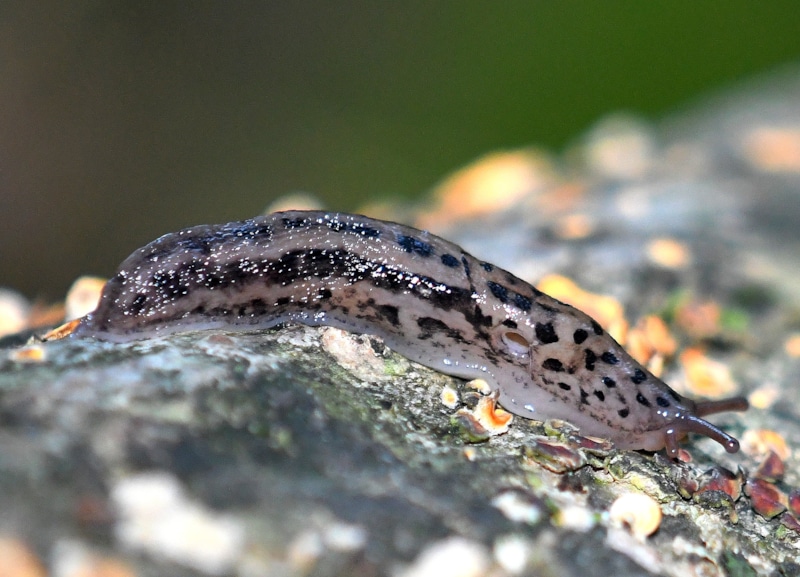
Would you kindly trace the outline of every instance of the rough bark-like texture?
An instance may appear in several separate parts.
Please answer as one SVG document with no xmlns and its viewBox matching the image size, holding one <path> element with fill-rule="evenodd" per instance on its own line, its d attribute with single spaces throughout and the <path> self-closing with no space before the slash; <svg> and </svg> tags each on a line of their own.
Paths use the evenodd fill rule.
<svg viewBox="0 0 800 577">
<path fill-rule="evenodd" d="M 21 360 L 19 341 L 7 340 L 0 361 L 0 531 L 3 543 L 22 541 L 56 570 L 75 559 L 118 564 L 116 569 L 143 575 L 518 575 L 746 575 L 787 576 L 800 574 L 800 536 L 780 514 L 770 521 L 755 513 L 749 496 L 733 499 L 721 491 L 699 491 L 713 475 L 750 480 L 760 458 L 754 449 L 729 456 L 707 439 L 689 439 L 692 463 L 673 463 L 661 455 L 582 448 L 568 427 L 515 419 L 509 432 L 474 445 L 440 398 L 443 387 L 452 386 L 468 406 L 475 398 L 465 384 L 418 366 L 385 349 L 379 340 L 323 328 L 286 327 L 256 334 L 194 333 L 122 345 L 67 339 L 40 345 L 45 358 Z M 800 363 L 783 346 L 800 322 L 800 160 L 768 161 L 800 141 L 800 81 L 788 78 L 687 114 L 661 129 L 611 123 L 593 133 L 584 149 L 589 159 L 605 145 L 630 146 L 642 170 L 614 173 L 614 162 L 583 162 L 573 182 L 527 199 L 513 211 L 440 231 L 475 254 L 532 280 L 545 273 L 561 272 L 594 291 L 612 294 L 623 302 L 630 318 L 658 310 L 682 293 L 713 300 L 738 321 L 705 343 L 708 353 L 728 364 L 743 393 L 771 386 L 780 399 L 767 409 L 713 419 L 738 435 L 765 428 L 779 432 L 793 450 L 800 442 Z M 664 517 L 657 532 L 648 537 L 618 526 L 607 513 L 618 495 L 644 492 L 661 505 Z M 690 249 L 691 263 L 674 269 L 652 262 L 647 243 L 660 236 L 678 240 Z M 556 229 L 563 217 L 577 214 L 589 219 L 591 233 L 567 241 Z M 800 465 L 790 456 L 782 482 L 770 484 L 786 493 L 800 485 Z"/>
</svg>

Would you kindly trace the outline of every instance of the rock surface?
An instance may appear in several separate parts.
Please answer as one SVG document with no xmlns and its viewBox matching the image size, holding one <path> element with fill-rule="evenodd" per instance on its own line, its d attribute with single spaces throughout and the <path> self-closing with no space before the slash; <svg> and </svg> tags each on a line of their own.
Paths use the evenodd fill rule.
<svg viewBox="0 0 800 577">
<path fill-rule="evenodd" d="M 737 387 L 759 406 L 742 415 L 726 415 L 713 419 L 744 440 L 742 452 L 730 456 L 709 440 L 692 438 L 685 445 L 692 462 L 673 462 L 658 454 L 616 451 L 581 439 L 565 424 L 514 420 L 507 433 L 475 441 L 454 416 L 458 407 L 472 407 L 479 395 L 465 384 L 411 363 L 369 336 L 292 326 L 261 333 L 191 333 L 121 345 L 71 339 L 21 346 L 24 338 L 5 338 L 0 356 L 0 550 L 20 552 L 1 556 L 1 574 L 63 574 L 172 575 L 423 576 L 744 575 L 787 576 L 800 574 L 800 476 L 797 447 L 800 443 L 800 353 L 791 351 L 800 319 L 800 76 L 794 72 L 708 104 L 657 127 L 614 118 L 595 128 L 569 158 L 571 170 L 554 168 L 508 210 L 441 222 L 436 232 L 531 281 L 555 271 L 622 302 L 630 320 L 655 311 L 670 319 L 669 303 L 682 298 L 716 302 L 725 317 L 714 334 L 680 335 L 681 345 L 695 344 L 730 370 Z M 653 250 L 664 239 L 676 243 L 685 258 L 673 262 Z M 676 363 L 668 364 L 664 378 L 680 390 L 685 379 Z M 765 473 L 766 447 L 780 454 L 780 472 Z M 458 403 L 442 402 L 444 388 L 455 393 Z"/>
</svg>

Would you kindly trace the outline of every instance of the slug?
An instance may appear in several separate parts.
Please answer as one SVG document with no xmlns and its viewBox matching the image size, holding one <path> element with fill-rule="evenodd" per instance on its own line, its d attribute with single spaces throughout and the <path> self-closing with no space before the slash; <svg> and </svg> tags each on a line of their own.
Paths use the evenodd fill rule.
<svg viewBox="0 0 800 577">
<path fill-rule="evenodd" d="M 221 225 L 197 226 L 163 236 L 131 254 L 105 286 L 97 308 L 78 322 L 72 336 L 122 342 L 178 332 L 208 329 L 265 329 L 285 322 L 328 326 L 381 336 L 390 348 L 423 365 L 464 379 L 483 378 L 499 395 L 500 404 L 515 415 L 538 420 L 558 418 L 572 422 L 584 434 L 610 439 L 618 448 L 654 451 L 664 448 L 671 457 L 678 455 L 678 440 L 689 432 L 709 436 L 731 453 L 739 450 L 738 440 L 701 417 L 723 411 L 743 411 L 749 406 L 743 397 L 698 403 L 680 395 L 638 363 L 591 317 L 547 295 L 503 269 L 473 257 L 451 242 L 408 226 L 350 214 L 294 210 Z"/>
</svg>

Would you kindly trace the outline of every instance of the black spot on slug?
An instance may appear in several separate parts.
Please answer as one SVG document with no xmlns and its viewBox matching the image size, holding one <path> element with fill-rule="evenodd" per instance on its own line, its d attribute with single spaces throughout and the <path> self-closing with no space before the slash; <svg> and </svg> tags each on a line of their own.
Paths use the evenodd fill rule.
<svg viewBox="0 0 800 577">
<path fill-rule="evenodd" d="M 563 382 L 559 382 L 558 385 L 560 389 L 567 391 L 571 390 L 571 386 L 568 384 Z"/>
<path fill-rule="evenodd" d="M 591 320 L 591 324 L 595 335 L 600 336 L 604 333 L 603 329 L 597 321 L 593 320 Z"/>
<path fill-rule="evenodd" d="M 597 359 L 597 355 L 590 349 L 585 349 L 585 368 L 590 371 L 595 371 L 595 364 Z"/>
<path fill-rule="evenodd" d="M 651 404 L 641 393 L 637 393 L 636 397 L 636 401 L 642 405 L 648 407 L 652 406 L 651 405 Z"/>
<path fill-rule="evenodd" d="M 588 332 L 583 329 L 577 329 L 573 335 L 573 339 L 575 344 L 582 344 L 588 337 Z"/>
<path fill-rule="evenodd" d="M 397 235 L 397 243 L 403 248 L 405 252 L 418 254 L 420 256 L 425 257 L 429 257 L 433 252 L 431 245 L 414 237 L 405 235 Z"/>
<path fill-rule="evenodd" d="M 417 337 L 421 340 L 425 340 L 431 338 L 436 333 L 440 333 L 444 334 L 449 338 L 457 342 L 461 343 L 465 342 L 462 332 L 449 326 L 439 319 L 428 317 L 422 317 L 417 320 L 417 324 L 421 330 Z"/>
<path fill-rule="evenodd" d="M 529 298 L 510 290 L 504 286 L 493 281 L 487 281 L 487 286 L 495 298 L 497 298 L 502 304 L 512 304 L 526 313 L 532 309 L 532 302 Z"/>
<path fill-rule="evenodd" d="M 494 266 L 490 263 L 486 262 L 481 262 L 480 264 L 483 269 L 487 272 L 491 272 L 494 270 Z"/>
<path fill-rule="evenodd" d="M 471 274 L 471 268 L 469 262 L 465 256 L 461 256 L 461 262 L 464 268 L 464 271 L 466 276 L 468 280 L 472 283 Z"/>
<path fill-rule="evenodd" d="M 609 388 L 613 388 L 616 387 L 616 381 L 612 378 L 606 376 L 602 378 L 602 381 L 605 386 Z"/>
<path fill-rule="evenodd" d="M 508 289 L 499 284 L 492 281 L 487 281 L 487 285 L 493 295 L 499 300 L 503 303 L 507 303 L 508 299 Z"/>
<path fill-rule="evenodd" d="M 130 307 L 132 314 L 137 315 L 143 310 L 148 299 L 147 295 L 140 293 L 133 300 L 130 305 Z"/>
<path fill-rule="evenodd" d="M 556 372 L 561 372 L 564 370 L 561 361 L 557 359 L 553 358 L 548 358 L 543 361 L 542 366 L 544 369 Z"/>
<path fill-rule="evenodd" d="M 532 303 L 530 299 L 522 295 L 517 293 L 514 297 L 514 304 L 520 309 L 525 312 L 529 312 L 532 307 Z"/>
<path fill-rule="evenodd" d="M 599 390 L 595 390 L 593 393 L 600 401 L 604 401 L 605 399 L 605 395 L 603 391 Z"/>
<path fill-rule="evenodd" d="M 446 266 L 452 268 L 457 268 L 460 263 L 458 259 L 452 255 L 447 253 L 441 255 L 441 262 Z"/>
<path fill-rule="evenodd" d="M 622 418 L 626 418 L 629 414 L 629 409 L 627 408 L 623 408 L 618 411 L 618 415 Z"/>
<path fill-rule="evenodd" d="M 359 236 L 371 238 L 379 238 L 381 233 L 378 229 L 358 222 L 353 223 L 340 220 L 327 220 L 326 223 L 328 228 L 336 232 L 345 232 L 355 234 Z"/>
<path fill-rule="evenodd" d="M 162 299 L 169 300 L 174 300 L 182 298 L 188 295 L 190 287 L 182 279 L 181 271 L 170 270 L 156 271 L 152 276 L 151 281 L 152 286 L 157 289 Z"/>
<path fill-rule="evenodd" d="M 393 326 L 400 326 L 399 315 L 399 311 L 398 307 L 391 305 L 381 305 L 377 307 L 378 314 L 390 322 Z"/>
<path fill-rule="evenodd" d="M 580 390 L 581 404 L 589 404 L 587 400 L 589 395 L 586 391 L 581 388 Z"/>
<path fill-rule="evenodd" d="M 252 238 L 259 237 L 266 240 L 272 240 L 272 225 L 267 224 L 254 219 L 243 221 L 232 229 L 231 232 L 234 236 L 240 236 Z"/>
<path fill-rule="evenodd" d="M 636 368 L 634 374 L 630 377 L 632 382 L 637 385 L 643 383 L 647 378 L 646 373 L 642 369 Z"/>
<path fill-rule="evenodd" d="M 309 219 L 300 217 L 292 219 L 288 218 L 282 218 L 281 220 L 283 225 L 285 229 L 290 230 L 304 228 L 310 223 Z"/>
<path fill-rule="evenodd" d="M 552 323 L 537 323 L 535 326 L 535 332 L 538 339 L 544 344 L 548 344 L 558 342 L 559 339 Z"/>
<path fill-rule="evenodd" d="M 619 363 L 619 360 L 616 355 L 609 351 L 605 351 L 600 357 L 602 361 L 606 363 L 611 365 L 615 365 Z"/>
<path fill-rule="evenodd" d="M 511 328 L 515 329 L 518 327 L 518 323 L 515 321 L 511 319 L 504 319 L 501 324 L 509 328 Z"/>
<path fill-rule="evenodd" d="M 665 408 L 669 407 L 670 406 L 670 402 L 666 399 L 663 397 L 660 396 L 656 397 L 656 402 L 660 407 Z"/>
</svg>

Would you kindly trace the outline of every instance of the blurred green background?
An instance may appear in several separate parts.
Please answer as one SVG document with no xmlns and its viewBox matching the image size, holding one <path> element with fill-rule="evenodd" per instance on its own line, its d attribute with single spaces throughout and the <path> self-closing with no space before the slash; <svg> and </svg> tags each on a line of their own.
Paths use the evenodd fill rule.
<svg viewBox="0 0 800 577">
<path fill-rule="evenodd" d="M 85 273 L 108 275 L 129 252 L 161 234 L 193 224 L 233 220 L 257 214 L 274 198 L 295 191 L 311 191 L 332 208 L 352 209 L 376 197 L 419 197 L 450 171 L 491 150 L 537 144 L 559 151 L 606 113 L 623 110 L 657 120 L 696 97 L 800 57 L 800 12 L 796 1 L 749 2 L 479 2 L 475 1 L 333 2 L 210 2 L 48 0 L 0 3 L 0 284 L 39 298 L 59 298 L 74 278 Z"/>
</svg>

